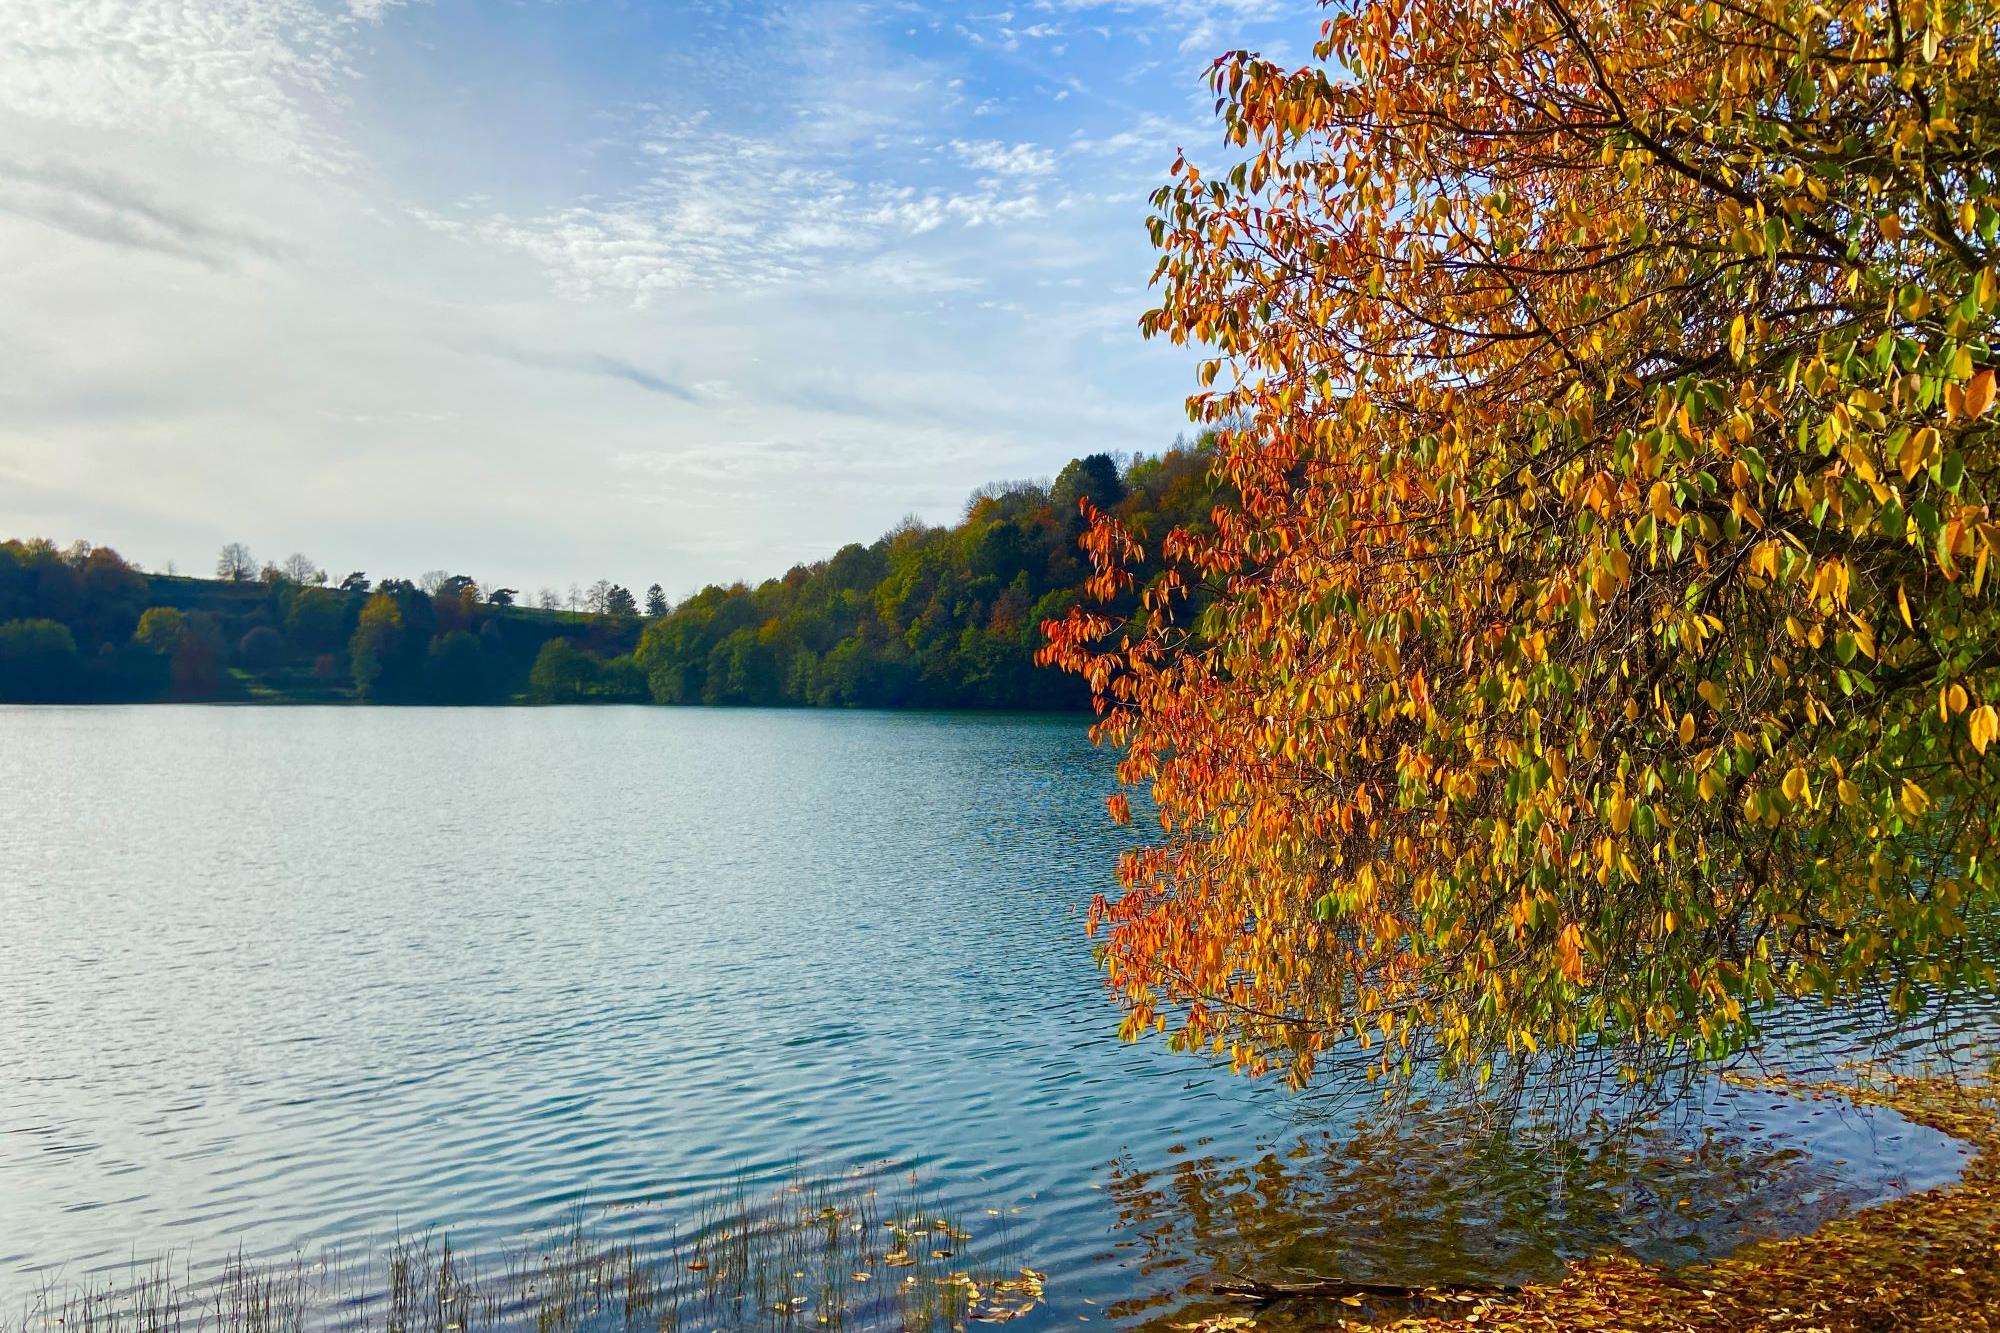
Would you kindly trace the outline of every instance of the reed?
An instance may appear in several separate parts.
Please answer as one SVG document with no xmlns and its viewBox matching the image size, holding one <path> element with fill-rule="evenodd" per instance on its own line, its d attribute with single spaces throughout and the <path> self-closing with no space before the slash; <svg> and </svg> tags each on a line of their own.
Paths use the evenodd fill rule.
<svg viewBox="0 0 2000 1333">
<path fill-rule="evenodd" d="M 14 1320 L 0 1314 L 0 1333 L 557 1333 L 673 1333 L 727 1329 L 790 1333 L 824 1329 L 931 1333 L 1017 1318 L 1041 1302 L 1043 1275 L 1015 1264 L 1002 1218 L 978 1238 L 909 1180 L 891 1198 L 869 1177 L 829 1178 L 795 1174 L 763 1195 L 742 1182 L 701 1200 L 687 1226 L 657 1243 L 610 1240 L 580 1209 L 553 1238 L 490 1262 L 456 1246 L 444 1231 L 401 1236 L 356 1255 L 235 1257 L 211 1267 L 165 1258 L 81 1282 L 47 1281 Z"/>
</svg>

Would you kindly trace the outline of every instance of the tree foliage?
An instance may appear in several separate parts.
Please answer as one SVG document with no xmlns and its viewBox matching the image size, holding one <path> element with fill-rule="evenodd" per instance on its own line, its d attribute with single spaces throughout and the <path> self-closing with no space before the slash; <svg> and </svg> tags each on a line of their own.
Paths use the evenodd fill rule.
<svg viewBox="0 0 2000 1333">
<path fill-rule="evenodd" d="M 628 654 L 605 663 L 566 638 L 553 638 L 541 648 L 530 674 L 530 693 L 535 702 L 551 704 L 610 702 L 642 703 L 648 698 L 645 678 Z"/>
<path fill-rule="evenodd" d="M 43 620 L 68 632 L 73 650 L 57 656 L 63 681 L 53 695 L 43 672 L 0 671 L 0 701 L 184 701 L 353 700 L 405 704 L 505 703 L 529 692 L 531 667 L 544 644 L 561 637 L 596 662 L 629 657 L 639 638 L 636 623 L 517 610 L 499 588 L 484 596 L 470 576 L 438 574 L 430 594 L 405 579 L 384 579 L 378 587 L 358 571 L 332 586 L 314 568 L 305 582 L 292 576 L 304 561 L 270 579 L 147 576 L 110 549 L 81 543 L 61 549 L 44 540 L 0 542 L 0 625 Z M 45 641 L 46 630 L 16 631 L 19 641 Z"/>
<path fill-rule="evenodd" d="M 1758 1010 L 1782 998 L 1882 991 L 1896 1006 L 1995 977 L 1966 936 L 1994 908 L 2000 629 L 1988 588 L 2000 470 L 1993 408 L 2000 91 L 1993 1 L 1371 0 L 1328 18 L 1312 64 L 1291 71 L 1239 52 L 1211 74 L 1232 164 L 1213 177 L 1183 158 L 1154 200 L 1161 300 L 1144 331 L 1210 349 L 1192 411 L 1222 422 L 1216 466 L 1243 508 L 1164 543 L 1176 571 L 1147 592 L 1144 622 L 1083 610 L 1053 627 L 1049 656 L 1091 679 L 1128 780 L 1150 789 L 1163 834 L 1123 863 L 1124 894 L 1094 911 L 1129 1023 L 1302 1079 L 1335 1050 L 1394 1075 L 1430 1059 L 1472 1076 L 1552 1050 L 1613 1047 L 1638 1071 L 1676 1054 L 1719 1059 L 1754 1038 Z M 1105 518 L 1088 536 L 1100 593 L 1129 586 L 1124 568 L 1147 544 Z M 1184 599 L 1206 588 L 1216 599 L 1197 619 Z"/>
<path fill-rule="evenodd" d="M 0 623 L 0 689 L 9 697 L 32 702 L 54 702 L 72 697 L 77 683 L 77 648 L 69 628 L 48 619 L 32 619 Z"/>
<path fill-rule="evenodd" d="M 709 587 L 647 624 L 636 659 L 656 700 L 663 703 L 897 707 L 1068 708 L 1084 706 L 1087 694 L 1073 681 L 1035 666 L 1042 621 L 1063 615 L 1077 600 L 1088 571 L 1077 545 L 1084 526 L 1078 501 L 1088 499 L 1118 515 L 1136 533 L 1162 535 L 1174 526 L 1203 523 L 1214 501 L 1204 441 L 1121 463 L 1103 453 L 1070 462 L 1052 483 L 1018 482 L 987 486 L 973 496 L 959 525 L 939 528 L 909 519 L 871 545 L 847 545 L 828 560 L 798 567 L 758 586 Z"/>
</svg>

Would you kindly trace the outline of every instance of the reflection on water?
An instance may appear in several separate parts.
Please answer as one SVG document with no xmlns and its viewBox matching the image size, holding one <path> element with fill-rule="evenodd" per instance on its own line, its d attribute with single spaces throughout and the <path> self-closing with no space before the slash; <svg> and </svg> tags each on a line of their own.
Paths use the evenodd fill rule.
<svg viewBox="0 0 2000 1333">
<path fill-rule="evenodd" d="M 1564 1138 L 1478 1125 L 1459 1113 L 1421 1107 L 1394 1121 L 1363 1120 L 1339 1131 L 1305 1134 L 1285 1150 L 1243 1161 L 1196 1150 L 1149 1169 L 1121 1162 L 1109 1182 L 1120 1232 L 1149 1276 L 1174 1278 L 1112 1308 L 1118 1318 L 1156 1323 L 1232 1308 L 1201 1293 L 1208 1279 L 1241 1278 L 1270 1282 L 1329 1277 L 1412 1287 L 1455 1283 L 1512 1285 L 1554 1277 L 1565 1261 L 1615 1247 L 1656 1263 L 1681 1264 L 1727 1251 L 1752 1238 L 1806 1231 L 1883 1195 L 1948 1179 L 1965 1152 L 1900 1122 L 1828 1101 L 1805 1106 L 1750 1089 L 1724 1088 L 1671 1119 L 1592 1146 Z M 1858 1163 L 1811 1151 L 1812 1145 L 1854 1141 L 1869 1138 L 1878 1161 Z M 1900 1163 L 1919 1174 L 1880 1174 L 1887 1162 Z"/>
<path fill-rule="evenodd" d="M 446 1226 L 459 1246 L 505 1254 L 585 1208 L 606 1244 L 660 1246 L 719 1185 L 890 1160 L 962 1213 L 1005 1218 L 1011 1247 L 1050 1280 L 1023 1329 L 1158 1315 L 1191 1280 L 1217 1273 L 1304 1271 L 1417 1282 L 1542 1274 L 1563 1258 L 1615 1244 L 1669 1260 L 1812 1224 L 1827 1213 L 1950 1178 L 1957 1146 L 1888 1115 L 1723 1088 L 1623 1157 L 1581 1155 L 1434 1115 L 1390 1131 L 1338 1109 L 1301 1130 L 1294 1098 L 1149 1046 L 1122 1046 L 1081 930 L 1082 906 L 1106 885 L 1120 836 L 1102 816 L 1111 773 L 1076 719 L 612 709 L 481 710 L 0 709 L 11 796 L 0 813 L 0 1308 L 14 1308 L 45 1281 L 100 1278 L 170 1251 L 284 1257 Z M 1787 1055 L 1828 1059 L 1845 1037 L 1822 1016 L 1783 1033 Z"/>
</svg>

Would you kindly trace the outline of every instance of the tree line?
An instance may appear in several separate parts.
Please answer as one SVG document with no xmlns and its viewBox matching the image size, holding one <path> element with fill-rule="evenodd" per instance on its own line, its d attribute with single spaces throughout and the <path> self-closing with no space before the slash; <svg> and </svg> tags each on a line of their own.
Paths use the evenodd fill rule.
<svg viewBox="0 0 2000 1333">
<path fill-rule="evenodd" d="M 710 586 L 673 606 L 657 582 L 640 595 L 609 581 L 528 595 L 443 571 L 376 581 L 358 570 L 336 579 L 303 553 L 262 564 L 239 542 L 220 550 L 212 579 L 144 571 L 109 548 L 34 539 L 0 542 L 0 702 L 292 701 L 400 704 L 625 703 L 1004 708 L 1081 708 L 1088 695 L 1076 682 L 1034 664 L 1042 623 L 1077 605 L 1087 570 L 1078 547 L 1085 499 L 1147 533 L 1204 522 L 1213 501 L 1206 440 L 1124 460 L 1100 453 L 1070 462 L 1053 480 L 994 484 L 973 494 L 959 523 L 935 527 L 910 518 L 871 544 L 856 544 L 757 585 Z"/>
<path fill-rule="evenodd" d="M 418 578 L 373 580 L 360 571 L 335 580 L 302 555 L 259 567 L 240 543 L 222 548 L 213 579 L 144 572 L 109 548 L 80 543 L 62 549 L 45 540 L 0 542 L 0 700 L 16 702 L 236 702 L 503 703 L 526 699 L 536 657 L 555 638 L 606 660 L 630 653 L 638 638 L 637 611 L 630 593 L 578 602 L 603 609 L 545 612 L 519 605 L 513 589 L 483 586 L 469 576 L 433 571 Z"/>
</svg>

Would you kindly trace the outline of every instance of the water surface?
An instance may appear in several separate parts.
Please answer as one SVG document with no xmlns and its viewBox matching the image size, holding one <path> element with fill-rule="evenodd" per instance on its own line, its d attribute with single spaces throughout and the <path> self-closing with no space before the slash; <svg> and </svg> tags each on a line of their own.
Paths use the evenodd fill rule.
<svg viewBox="0 0 2000 1333">
<path fill-rule="evenodd" d="M 76 1279 L 170 1251 L 209 1255 L 355 1245 L 438 1224 L 463 1246 L 513 1247 L 581 1207 L 611 1236 L 664 1236 L 703 1193 L 735 1179 L 888 1162 L 1013 1225 L 1012 1246 L 1052 1278 L 1039 1325 L 1142 1316 L 1206 1272 L 1261 1267 L 1407 1279 L 1528 1276 L 1607 1244 L 1679 1260 L 1951 1177 L 1959 1147 L 1891 1116 L 1722 1091 L 1633 1179 L 1447 1124 L 1358 1132 L 1346 1115 L 1301 1127 L 1295 1098 L 1153 1047 L 1121 1045 L 1081 927 L 1089 898 L 1107 887 L 1120 836 L 1102 815 L 1112 773 L 1075 718 L 645 709 L 473 710 L 245 709 L 0 709 L 0 1308 L 16 1307 L 43 1281 Z"/>
</svg>

